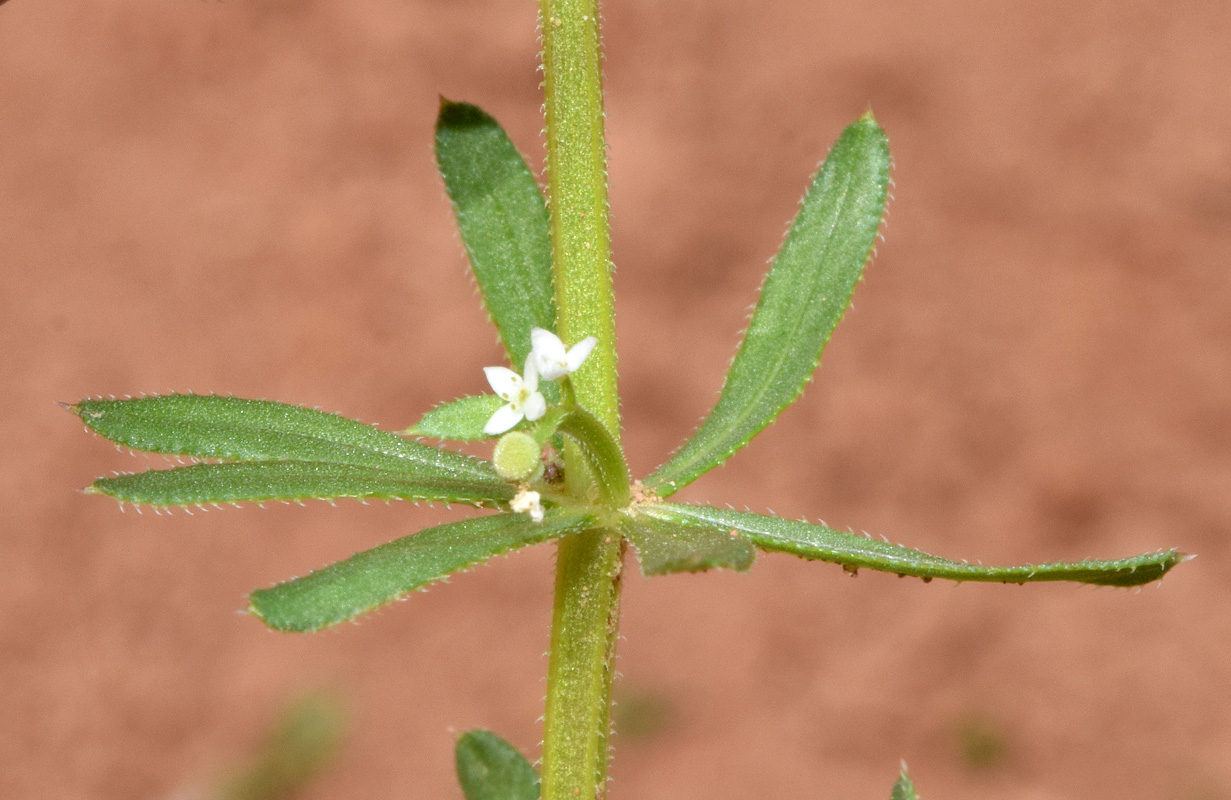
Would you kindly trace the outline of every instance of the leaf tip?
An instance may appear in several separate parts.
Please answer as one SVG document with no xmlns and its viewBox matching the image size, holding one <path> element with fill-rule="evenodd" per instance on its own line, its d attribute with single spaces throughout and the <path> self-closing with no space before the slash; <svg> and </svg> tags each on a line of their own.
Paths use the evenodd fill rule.
<svg viewBox="0 0 1231 800">
<path fill-rule="evenodd" d="M 246 607 L 237 611 L 238 614 L 249 616 L 257 620 L 270 630 L 281 633 L 301 632 L 299 628 L 269 619 L 260 606 L 260 598 L 257 596 L 268 590 L 258 589 L 248 594 Z"/>
<path fill-rule="evenodd" d="M 57 402 L 56 404 L 65 410 L 77 416 L 89 426 L 92 420 L 96 420 L 102 417 L 104 413 L 97 405 L 98 400 L 86 399 L 75 403 Z"/>
<path fill-rule="evenodd" d="M 252 617 L 271 627 L 258 607 L 251 594 L 247 597 L 247 606 L 237 612 Z"/>
<path fill-rule="evenodd" d="M 903 759 L 900 763 L 900 771 L 899 776 L 892 789 L 891 800 L 918 800 L 918 796 L 912 781 L 909 776 L 906 761 Z"/>
<path fill-rule="evenodd" d="M 870 105 L 858 119 L 858 123 L 869 123 L 878 124 L 874 116 L 871 106 Z"/>
<path fill-rule="evenodd" d="M 438 130 L 451 124 L 457 122 L 461 115 L 465 113 L 470 106 L 466 103 L 452 100 L 442 94 L 438 94 L 438 99 L 439 103 L 438 110 L 437 126 Z"/>
</svg>

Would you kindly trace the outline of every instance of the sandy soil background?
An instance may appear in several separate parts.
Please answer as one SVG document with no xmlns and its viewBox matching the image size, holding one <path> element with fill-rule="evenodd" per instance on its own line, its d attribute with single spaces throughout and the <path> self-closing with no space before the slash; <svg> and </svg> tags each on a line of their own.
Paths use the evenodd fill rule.
<svg viewBox="0 0 1231 800">
<path fill-rule="evenodd" d="M 623 731 L 617 737 L 612 798 L 884 798 L 903 757 L 926 798 L 1231 798 L 1231 174 L 1231 12 L 1223 2 L 778 2 L 614 0 L 605 5 L 612 190 L 626 445 L 636 474 L 646 474 L 680 442 L 712 402 L 763 270 L 813 169 L 841 128 L 871 104 L 894 145 L 896 192 L 883 245 L 809 392 L 778 425 L 684 496 L 812 517 L 955 557 L 1003 563 L 1120 556 L 1172 545 L 1201 557 L 1144 590 L 926 584 L 766 555 L 751 572 L 628 581 L 620 658 Z M 91 436 L 53 403 L 97 394 L 211 390 L 318 406 L 398 429 L 440 400 L 485 389 L 480 369 L 500 356 L 475 300 L 430 150 L 437 95 L 478 103 L 497 116 L 536 165 L 541 155 L 534 5 L 526 0 L 126 0 L 104 3 L 15 0 L 0 7 L 0 378 L 6 405 L 0 429 L 0 797 L 165 798 L 248 750 L 285 700 L 310 686 L 331 685 L 349 704 L 352 736 L 336 767 L 303 797 L 454 798 L 452 732 L 484 725 L 537 752 L 551 580 L 551 548 L 524 551 L 342 629 L 308 638 L 273 634 L 239 613 L 245 593 L 449 517 L 402 503 L 137 516 L 75 491 L 98 475 L 143 465 Z M 964 752 L 975 730 L 1001 742 L 1001 756 L 981 768 Z"/>
</svg>

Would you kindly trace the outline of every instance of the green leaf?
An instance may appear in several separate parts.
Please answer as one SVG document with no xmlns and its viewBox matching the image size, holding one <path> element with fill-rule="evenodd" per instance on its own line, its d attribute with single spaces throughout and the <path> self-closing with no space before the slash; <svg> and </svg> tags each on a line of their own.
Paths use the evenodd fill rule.
<svg viewBox="0 0 1231 800">
<path fill-rule="evenodd" d="M 542 523 L 534 523 L 527 515 L 508 513 L 470 519 L 431 528 L 387 543 L 302 577 L 251 593 L 249 611 L 272 628 L 283 631 L 308 632 L 323 629 L 354 618 L 400 598 L 414 590 L 500 554 L 579 531 L 593 524 L 596 518 L 592 512 L 573 509 L 551 509 Z"/>
<path fill-rule="evenodd" d="M 638 515 L 683 525 L 696 525 L 722 531 L 739 530 L 760 549 L 839 564 L 850 571 L 866 568 L 929 580 L 940 577 L 947 580 L 1015 583 L 1065 581 L 1114 586 L 1135 586 L 1156 580 L 1186 558 L 1174 550 L 1152 553 L 1124 559 L 1002 567 L 991 567 L 944 559 L 926 553 L 863 536 L 834 530 L 827 527 L 761 515 L 702 506 L 667 503 L 650 503 L 637 506 Z"/>
<path fill-rule="evenodd" d="M 356 420 L 303 407 L 266 401 L 209 395 L 177 394 L 120 400 L 90 399 L 69 407 L 91 430 L 118 444 L 133 450 L 224 461 L 299 461 L 344 464 L 388 470 L 406 475 L 494 484 L 498 480 L 489 462 L 462 454 L 409 441 Z"/>
<path fill-rule="evenodd" d="M 509 743 L 490 731 L 472 729 L 458 738 L 455 750 L 456 771 L 466 800 L 537 800 L 540 795 L 540 780 L 532 765 Z"/>
<path fill-rule="evenodd" d="M 491 434 L 484 433 L 484 428 L 489 419 L 505 402 L 495 393 L 465 397 L 439 405 L 427 413 L 413 426 L 403 433 L 449 441 L 467 442 L 493 438 Z"/>
<path fill-rule="evenodd" d="M 480 481 L 411 474 L 399 471 L 346 464 L 296 461 L 256 461 L 239 463 L 203 464 L 98 479 L 86 489 L 87 493 L 103 494 L 124 502 L 159 507 L 192 506 L 226 503 L 351 498 L 395 499 L 468 503 L 474 505 L 489 505 L 508 500 L 513 496 L 513 487 L 500 479 Z"/>
<path fill-rule="evenodd" d="M 534 326 L 554 331 L 556 323 L 549 218 L 543 195 L 527 164 L 498 123 L 477 106 L 442 100 L 436 130 L 436 157 L 485 306 L 496 325 L 512 364 L 520 372 L 531 349 L 530 332 Z M 554 394 L 555 386 L 543 387 Z"/>
<path fill-rule="evenodd" d="M 816 369 L 826 344 L 849 304 L 855 286 L 869 258 L 879 228 L 887 195 L 890 158 L 886 136 L 869 113 L 845 129 L 817 174 L 762 287 L 759 300 L 716 405 L 692 437 L 644 483 L 661 497 L 666 497 L 718 465 L 743 446 L 798 397 Z"/>
<path fill-rule="evenodd" d="M 648 577 L 678 572 L 697 572 L 715 568 L 726 568 L 741 572 L 748 570 L 755 560 L 755 549 L 748 539 L 735 530 L 721 531 L 712 528 L 677 524 L 641 515 L 625 518 L 621 525 L 622 532 L 634 545 L 643 575 Z"/>
<path fill-rule="evenodd" d="M 890 800 L 919 800 L 919 799 L 912 782 L 908 774 L 906 765 L 903 761 L 899 778 L 895 783 L 892 792 Z"/>
</svg>

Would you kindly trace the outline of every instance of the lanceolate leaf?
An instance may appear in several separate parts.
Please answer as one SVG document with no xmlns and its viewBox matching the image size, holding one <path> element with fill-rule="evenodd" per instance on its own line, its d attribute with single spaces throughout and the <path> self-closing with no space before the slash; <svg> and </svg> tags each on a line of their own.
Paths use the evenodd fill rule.
<svg viewBox="0 0 1231 800">
<path fill-rule="evenodd" d="M 436 154 L 438 166 L 454 208 L 460 230 L 483 300 L 516 369 L 520 371 L 530 350 L 530 331 L 534 326 L 554 331 L 556 321 L 548 211 L 541 191 L 528 166 L 499 124 L 477 106 L 442 100 L 436 131 Z"/>
<path fill-rule="evenodd" d="M 310 461 L 370 467 L 408 475 L 482 483 L 499 481 L 489 462 L 462 454 L 409 441 L 356 420 L 303 407 L 267 401 L 209 395 L 177 394 L 119 400 L 89 399 L 70 407 L 92 431 L 118 444 L 134 450 L 198 458 L 232 461 Z"/>
<path fill-rule="evenodd" d="M 456 771 L 466 800 L 538 800 L 540 793 L 539 777 L 530 763 L 509 743 L 490 731 L 472 730 L 459 737 L 455 750 Z"/>
<path fill-rule="evenodd" d="M 1173 550 L 1153 553 L 1125 559 L 1003 567 L 989 567 L 944 559 L 915 550 L 859 535 L 837 531 L 823 526 L 749 513 L 699 506 L 668 503 L 638 505 L 637 514 L 682 525 L 697 525 L 722 531 L 739 530 L 760 549 L 839 564 L 851 570 L 865 568 L 926 579 L 940 578 L 958 581 L 1021 583 L 1048 581 L 1069 581 L 1101 585 L 1134 586 L 1157 580 L 1185 557 Z"/>
<path fill-rule="evenodd" d="M 725 568 L 743 572 L 749 570 L 755 559 L 755 549 L 749 540 L 734 529 L 725 531 L 691 525 L 681 525 L 642 515 L 625 518 L 620 529 L 634 545 L 643 575 L 650 576 L 681 572 L 697 572 L 717 568 Z"/>
<path fill-rule="evenodd" d="M 886 136 L 869 113 L 844 131 L 817 174 L 762 287 L 758 302 L 717 404 L 692 438 L 644 483 L 664 498 L 719 464 L 744 445 L 796 399 L 813 374 L 831 334 L 849 304 L 855 286 L 870 255 L 883 214 L 887 193 L 890 156 Z"/>
<path fill-rule="evenodd" d="M 336 625 L 398 599 L 412 591 L 500 554 L 575 532 L 592 525 L 597 516 L 585 510 L 552 509 L 541 523 L 532 522 L 527 515 L 508 513 L 470 519 L 431 528 L 360 553 L 311 574 L 250 594 L 249 611 L 270 627 L 281 631 L 308 632 Z"/>
<path fill-rule="evenodd" d="M 483 429 L 493 414 L 504 404 L 504 400 L 494 394 L 466 396 L 437 406 L 426 414 L 413 426 L 404 432 L 408 435 L 423 436 L 440 440 L 465 442 L 494 438 Z"/>
<path fill-rule="evenodd" d="M 399 471 L 346 464 L 298 461 L 257 461 L 219 464 L 201 464 L 98 479 L 86 491 L 110 496 L 123 502 L 160 507 L 190 506 L 250 501 L 361 498 L 418 500 L 467 503 L 474 505 L 492 505 L 513 497 L 513 487 L 501 480 L 472 480 L 409 474 Z"/>
</svg>

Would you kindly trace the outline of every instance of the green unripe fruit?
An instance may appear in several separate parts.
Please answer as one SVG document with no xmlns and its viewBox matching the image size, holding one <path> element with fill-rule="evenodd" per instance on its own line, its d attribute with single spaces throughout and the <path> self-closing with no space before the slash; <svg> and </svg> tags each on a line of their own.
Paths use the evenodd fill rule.
<svg viewBox="0 0 1231 800">
<path fill-rule="evenodd" d="M 493 458 L 496 471 L 504 479 L 508 481 L 524 482 L 537 478 L 543 471 L 540 444 L 531 436 L 522 432 L 510 432 L 501 437 L 495 448 Z"/>
</svg>

